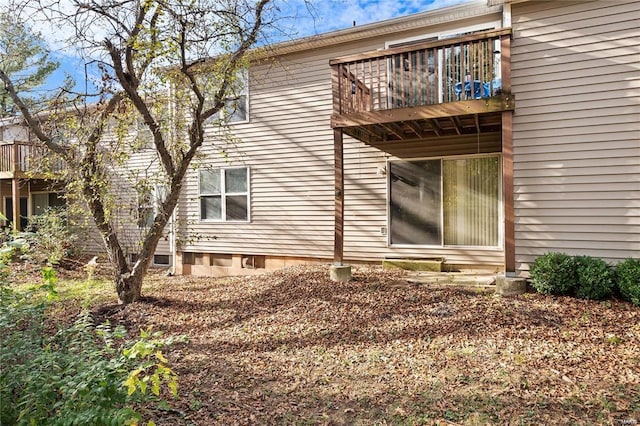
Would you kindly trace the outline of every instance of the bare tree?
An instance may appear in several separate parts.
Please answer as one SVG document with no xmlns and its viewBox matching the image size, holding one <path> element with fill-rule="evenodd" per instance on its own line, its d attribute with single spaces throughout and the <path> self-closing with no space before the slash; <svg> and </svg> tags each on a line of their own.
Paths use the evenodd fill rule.
<svg viewBox="0 0 640 426">
<path fill-rule="evenodd" d="M 204 141 L 204 126 L 213 120 L 223 126 L 224 111 L 241 81 L 241 70 L 247 66 L 250 48 L 256 44 L 264 28 L 271 24 L 272 0 L 41 0 L 35 9 L 31 0 L 28 7 L 37 12 L 30 17 L 43 16 L 71 35 L 67 41 L 82 53 L 97 72 L 96 91 L 89 93 L 61 92 L 49 106 L 46 114 L 37 114 L 24 102 L 9 75 L 0 69 L 0 79 L 30 130 L 50 151 L 64 160 L 67 166 L 68 189 L 77 191 L 86 204 L 100 233 L 115 271 L 115 284 L 120 303 L 131 303 L 140 298 L 143 279 L 152 263 L 154 253 L 178 201 L 183 179 Z M 148 132 L 160 182 L 164 187 L 154 216 L 142 237 L 136 261 L 127 258 L 114 214 L 114 188 L 113 163 L 131 157 L 130 127 L 120 125 L 133 121 L 141 122 Z"/>
</svg>

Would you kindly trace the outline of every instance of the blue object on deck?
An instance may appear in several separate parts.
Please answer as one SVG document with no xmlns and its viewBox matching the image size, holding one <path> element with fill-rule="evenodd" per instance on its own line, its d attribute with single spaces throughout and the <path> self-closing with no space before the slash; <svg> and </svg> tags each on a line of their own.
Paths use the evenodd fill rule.
<svg viewBox="0 0 640 426">
<path fill-rule="evenodd" d="M 464 99 L 478 99 L 487 98 L 493 95 L 501 93 L 501 79 L 495 79 L 492 83 L 488 82 L 481 82 L 480 80 L 468 81 L 464 81 Z M 462 82 L 455 83 L 454 89 L 456 97 L 459 101 L 462 97 Z"/>
</svg>

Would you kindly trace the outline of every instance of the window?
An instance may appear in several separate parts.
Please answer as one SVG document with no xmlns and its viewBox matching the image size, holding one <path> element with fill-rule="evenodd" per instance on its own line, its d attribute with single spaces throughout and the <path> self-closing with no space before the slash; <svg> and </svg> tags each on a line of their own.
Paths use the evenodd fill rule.
<svg viewBox="0 0 640 426">
<path fill-rule="evenodd" d="M 33 215 L 40 215 L 45 213 L 47 209 L 52 208 L 62 207 L 66 205 L 66 201 L 61 193 L 50 192 L 52 193 L 33 193 L 32 196 L 32 211 L 31 209 Z"/>
<path fill-rule="evenodd" d="M 499 245 L 500 201 L 500 163 L 498 155 L 457 159 L 435 159 L 415 161 L 390 161 L 390 193 L 389 200 L 390 244 L 419 245 L 466 246 L 489 246 L 494 247 Z"/>
<path fill-rule="evenodd" d="M 222 120 L 231 123 L 245 122 L 249 120 L 248 73 L 245 69 L 237 73 L 238 75 L 227 91 L 227 95 L 223 109 L 218 113 L 212 116 L 208 121 Z M 206 97 L 204 108 L 205 110 L 213 106 L 213 97 L 212 93 L 218 88 L 214 81 L 202 79 L 200 81 Z"/>
<path fill-rule="evenodd" d="M 153 196 L 150 192 L 148 192 L 139 195 L 138 206 L 137 224 L 138 228 L 150 228 L 154 220 L 155 212 Z"/>
<path fill-rule="evenodd" d="M 249 221 L 249 168 L 228 168 L 226 169 L 204 169 L 200 170 L 199 178 L 200 208 L 200 216 L 201 220 L 233 221 Z"/>
<path fill-rule="evenodd" d="M 170 266 L 171 260 L 171 259 L 170 255 L 162 254 L 155 254 L 153 260 L 153 264 L 159 266 Z"/>
<path fill-rule="evenodd" d="M 138 228 L 150 228 L 157 213 L 158 212 L 160 203 L 166 198 L 166 191 L 163 186 L 155 185 L 149 190 L 144 190 L 138 194 L 138 200 L 137 223 Z"/>
<path fill-rule="evenodd" d="M 147 125 L 141 117 L 136 120 L 135 129 L 135 139 L 132 148 L 135 150 L 142 150 L 151 149 L 155 147 L 154 143 L 153 134 Z"/>
</svg>

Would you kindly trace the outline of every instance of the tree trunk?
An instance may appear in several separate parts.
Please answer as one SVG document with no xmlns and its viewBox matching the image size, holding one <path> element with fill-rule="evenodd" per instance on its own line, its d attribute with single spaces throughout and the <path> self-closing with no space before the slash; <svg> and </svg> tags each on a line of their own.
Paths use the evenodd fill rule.
<svg viewBox="0 0 640 426">
<path fill-rule="evenodd" d="M 116 280 L 116 289 L 120 305 L 121 304 L 127 304 L 135 302 L 139 300 L 141 296 L 141 291 L 144 274 L 132 274 L 129 272 L 122 273 L 116 272 L 115 282 Z"/>
</svg>

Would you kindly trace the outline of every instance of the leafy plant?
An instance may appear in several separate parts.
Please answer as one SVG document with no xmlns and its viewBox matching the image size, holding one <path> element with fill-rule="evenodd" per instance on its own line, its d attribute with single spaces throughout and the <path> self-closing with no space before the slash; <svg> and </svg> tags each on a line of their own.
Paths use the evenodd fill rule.
<svg viewBox="0 0 640 426">
<path fill-rule="evenodd" d="M 614 274 L 612 270 L 604 260 L 587 256 L 576 256 L 574 260 L 576 267 L 577 283 L 575 291 L 577 297 L 584 299 L 602 300 L 610 297 L 614 286 Z"/>
<path fill-rule="evenodd" d="M 142 362 L 137 368 L 130 372 L 124 384 L 127 388 L 128 395 L 131 395 L 138 390 L 144 395 L 149 388 L 154 395 L 159 396 L 161 382 L 165 382 L 175 398 L 178 394 L 177 387 L 177 376 L 168 366 L 168 361 L 158 348 L 164 344 L 158 333 L 151 333 L 142 329 L 140 339 L 132 346 L 124 350 L 123 355 L 130 360 L 141 360 Z"/>
<path fill-rule="evenodd" d="M 559 253 L 551 252 L 537 258 L 533 263 L 530 270 L 531 280 L 531 285 L 538 293 L 561 295 L 570 293 L 573 289 L 577 280 L 576 267 L 574 259 L 570 256 L 564 253 Z"/>
<path fill-rule="evenodd" d="M 637 306 L 640 306 L 640 259 L 629 258 L 617 265 L 615 271 L 616 281 L 621 295 L 623 299 L 628 301 Z"/>
<path fill-rule="evenodd" d="M 173 394 L 177 395 L 177 378 L 160 350 L 162 346 L 172 343 L 172 339 L 161 339 L 159 335 L 143 332 L 138 340 L 126 341 L 125 329 L 104 324 L 95 326 L 88 311 L 82 312 L 73 324 L 50 336 L 45 333 L 44 323 L 47 300 L 55 295 L 56 275 L 52 268 L 44 268 L 44 284 L 22 293 L 13 290 L 4 281 L 0 287 L 0 334 L 2 338 L 0 350 L 0 365 L 12 367 L 0 369 L 0 424 L 32 425 L 37 424 L 68 425 L 80 424 L 107 425 L 138 424 L 142 417 L 132 407 L 134 403 L 150 398 L 140 385 L 132 389 L 126 382 L 134 371 L 141 381 L 150 382 L 152 394 L 159 395 L 162 382 L 167 382 Z M 42 297 L 45 290 L 48 297 Z"/>
<path fill-rule="evenodd" d="M 57 264 L 63 259 L 77 255 L 76 248 L 77 235 L 68 227 L 67 210 L 63 208 L 47 208 L 44 213 L 30 217 L 26 230 L 29 231 L 23 234 L 25 239 L 29 246 L 29 250 L 21 258 L 37 264 Z"/>
</svg>

